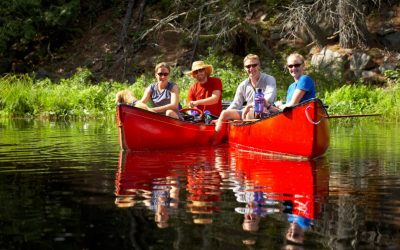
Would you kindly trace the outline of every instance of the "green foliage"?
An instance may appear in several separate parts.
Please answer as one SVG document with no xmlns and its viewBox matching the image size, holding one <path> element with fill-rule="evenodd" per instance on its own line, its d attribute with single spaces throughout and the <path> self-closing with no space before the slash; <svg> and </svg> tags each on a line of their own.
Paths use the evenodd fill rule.
<svg viewBox="0 0 400 250">
<path fill-rule="evenodd" d="M 142 96 L 145 88 L 155 81 L 153 71 L 138 77 L 133 85 L 125 83 L 111 82 L 101 82 L 97 84 L 92 82 L 92 73 L 86 68 L 80 69 L 72 76 L 57 83 L 53 83 L 48 79 L 37 80 L 26 75 L 6 75 L 0 79 L 0 116 L 26 116 L 43 117 L 52 119 L 67 118 L 85 118 L 113 116 L 115 112 L 115 95 L 117 91 L 124 89 L 130 89 L 139 100 Z M 309 74 L 313 76 L 317 84 L 318 95 L 329 107 L 329 114 L 353 114 L 382 113 L 386 119 L 398 119 L 400 112 L 400 83 L 398 70 L 384 72 L 391 83 L 385 88 L 381 88 L 366 86 L 361 83 L 340 86 L 340 81 L 335 79 L 325 79 L 323 73 L 315 74 L 309 68 Z M 244 70 L 240 67 L 234 67 L 234 57 L 220 58 L 210 51 L 207 55 L 200 57 L 207 63 L 213 65 L 214 71 L 212 75 L 221 78 L 223 85 L 223 100 L 228 101 L 233 99 L 237 87 L 246 77 Z M 278 99 L 284 99 L 288 86 L 293 80 L 289 73 L 275 62 L 267 63 L 263 62 L 267 67 L 262 70 L 272 75 L 277 79 L 278 93 Z M 180 88 L 180 101 L 183 106 L 187 106 L 187 95 L 189 87 L 195 80 L 186 74 L 182 74 L 182 70 L 178 66 L 171 69 L 170 80 L 176 82 Z M 332 88 L 333 85 L 341 87 Z"/>
<path fill-rule="evenodd" d="M 400 112 L 400 90 L 399 85 L 387 88 L 374 88 L 358 84 L 360 85 L 345 85 L 331 92 L 326 91 L 323 99 L 329 107 L 329 114 L 362 114 L 379 113 L 383 114 L 383 118 L 392 119 L 398 119 Z"/>
<path fill-rule="evenodd" d="M 16 116 L 27 115 L 31 115 L 33 112 L 32 104 L 32 100 L 30 97 L 30 91 L 32 87 L 32 79 L 25 75 L 19 77 L 17 76 L 9 76 L 11 75 L 5 77 L 7 81 L 1 82 L 0 95 L 1 104 L 0 106 L 4 112 L 12 114 Z"/>
<path fill-rule="evenodd" d="M 24 63 L 32 65 L 36 64 L 38 59 L 46 57 L 49 51 L 55 50 L 78 33 L 80 29 L 78 19 L 83 17 L 92 10 L 84 6 L 108 6 L 110 1 L 105 1 L 91 0 L 86 1 L 74 0 L 45 1 L 41 0 L 10 0 L 8 1 L 0 1 L 0 56 L 5 59 L 3 63 L 0 63 L 0 72 L 7 72 L 11 62 L 19 61 L 23 59 Z"/>
<path fill-rule="evenodd" d="M 96 85 L 90 83 L 91 72 L 86 69 L 82 69 L 70 78 L 61 80 L 59 84 L 52 83 L 47 79 L 35 81 L 27 75 L 10 75 L 0 78 L 0 83 L 3 87 L 0 91 L 0 115 L 5 116 L 12 116 L 19 117 L 30 116 L 50 118 L 50 119 L 69 118 L 103 117 L 113 113 L 115 109 L 115 96 L 116 92 L 127 87 L 125 84 L 110 82 L 103 82 Z"/>
<path fill-rule="evenodd" d="M 284 100 L 286 97 L 286 93 L 289 85 L 293 82 L 293 78 L 292 77 L 284 67 L 280 66 L 279 65 L 276 61 L 272 61 L 272 62 L 268 64 L 268 69 L 265 71 L 269 74 L 275 77 L 277 83 L 277 87 L 278 91 L 277 100 Z"/>
<path fill-rule="evenodd" d="M 219 57 L 213 52 L 210 47 L 208 50 L 208 55 L 204 57 L 204 61 L 208 64 L 212 65 L 214 70 L 213 76 L 221 78 L 223 85 L 223 100 L 229 101 L 233 99 L 234 95 L 235 95 L 236 89 L 240 82 L 242 82 L 246 77 L 245 71 L 234 66 L 233 57 L 228 56 L 223 58 Z M 242 65 L 242 63 L 239 64 Z"/>
<path fill-rule="evenodd" d="M 386 70 L 384 73 L 384 75 L 388 80 L 390 84 L 400 84 L 400 69 L 395 69 L 397 70 Z"/>
</svg>

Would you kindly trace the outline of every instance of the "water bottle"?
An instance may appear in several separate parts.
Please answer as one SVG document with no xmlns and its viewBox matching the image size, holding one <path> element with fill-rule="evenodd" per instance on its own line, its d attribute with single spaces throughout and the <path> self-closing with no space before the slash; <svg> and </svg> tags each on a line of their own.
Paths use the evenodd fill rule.
<svg viewBox="0 0 400 250">
<path fill-rule="evenodd" d="M 207 110 L 204 111 L 205 122 L 206 124 L 210 124 L 212 120 L 211 112 Z"/>
<path fill-rule="evenodd" d="M 255 93 L 254 100 L 254 111 L 258 117 L 261 117 L 262 112 L 263 114 L 264 106 L 264 95 L 261 88 L 258 88 Z"/>
</svg>

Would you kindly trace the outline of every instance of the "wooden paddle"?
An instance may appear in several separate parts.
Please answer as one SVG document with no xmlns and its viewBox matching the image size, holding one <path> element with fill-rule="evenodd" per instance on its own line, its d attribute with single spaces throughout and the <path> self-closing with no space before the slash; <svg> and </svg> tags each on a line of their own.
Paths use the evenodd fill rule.
<svg viewBox="0 0 400 250">
<path fill-rule="evenodd" d="M 335 118 L 343 118 L 360 117 L 365 117 L 376 116 L 380 116 L 383 114 L 350 114 L 346 115 L 329 115 L 324 117 L 328 119 Z"/>
<path fill-rule="evenodd" d="M 248 119 L 244 120 L 235 120 L 223 122 L 224 123 L 239 123 L 254 122 L 261 120 L 259 119 Z"/>
</svg>

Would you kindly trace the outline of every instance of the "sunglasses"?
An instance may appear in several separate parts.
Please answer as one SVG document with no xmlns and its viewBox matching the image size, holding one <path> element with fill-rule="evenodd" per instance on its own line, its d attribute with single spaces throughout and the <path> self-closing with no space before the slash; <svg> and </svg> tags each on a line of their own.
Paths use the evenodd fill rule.
<svg viewBox="0 0 400 250">
<path fill-rule="evenodd" d="M 165 73 L 161 72 L 156 74 L 161 77 L 162 76 L 168 76 L 169 74 L 170 73 Z"/>
<path fill-rule="evenodd" d="M 250 65 L 245 65 L 245 66 L 247 69 L 254 68 L 258 66 L 258 64 L 248 64 Z"/>
<path fill-rule="evenodd" d="M 302 64 L 303 63 L 300 63 L 296 64 L 290 64 L 286 66 L 291 69 L 291 68 L 295 67 L 296 68 L 300 67 Z"/>
<path fill-rule="evenodd" d="M 204 72 L 206 70 L 203 68 L 201 69 L 200 69 L 193 71 L 193 74 L 196 74 L 200 72 Z"/>
</svg>

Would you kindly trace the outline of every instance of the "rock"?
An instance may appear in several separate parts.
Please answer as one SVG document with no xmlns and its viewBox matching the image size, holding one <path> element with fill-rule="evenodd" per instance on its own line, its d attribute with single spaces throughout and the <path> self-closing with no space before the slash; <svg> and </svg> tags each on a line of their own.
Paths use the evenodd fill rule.
<svg viewBox="0 0 400 250">
<path fill-rule="evenodd" d="M 382 63 L 384 64 L 380 65 L 378 69 L 379 69 L 379 70 L 382 74 L 387 70 L 394 70 L 396 68 L 398 64 L 392 63 Z"/>
<path fill-rule="evenodd" d="M 327 75 L 327 77 L 333 76 L 341 78 L 342 76 L 342 72 L 344 72 L 344 67 L 345 63 L 344 58 L 339 52 L 334 51 L 327 48 L 323 48 L 319 53 L 313 55 L 311 59 L 311 65 L 312 65 L 318 69 L 323 70 Z"/>
<path fill-rule="evenodd" d="M 368 71 L 362 71 L 361 76 L 362 79 L 366 82 L 377 84 L 382 84 L 384 83 L 386 79 L 381 75 L 374 71 L 370 71 L 372 70 Z"/>
<path fill-rule="evenodd" d="M 389 33 L 379 38 L 379 40 L 387 49 L 391 50 L 400 51 L 400 32 L 391 32 L 393 33 Z"/>
<path fill-rule="evenodd" d="M 368 55 L 368 54 L 361 52 L 354 52 L 350 59 L 350 70 L 353 71 L 356 77 L 360 77 L 361 74 L 363 70 L 374 68 L 371 66 L 368 67 L 368 64 L 372 64 L 371 56 Z"/>
</svg>

